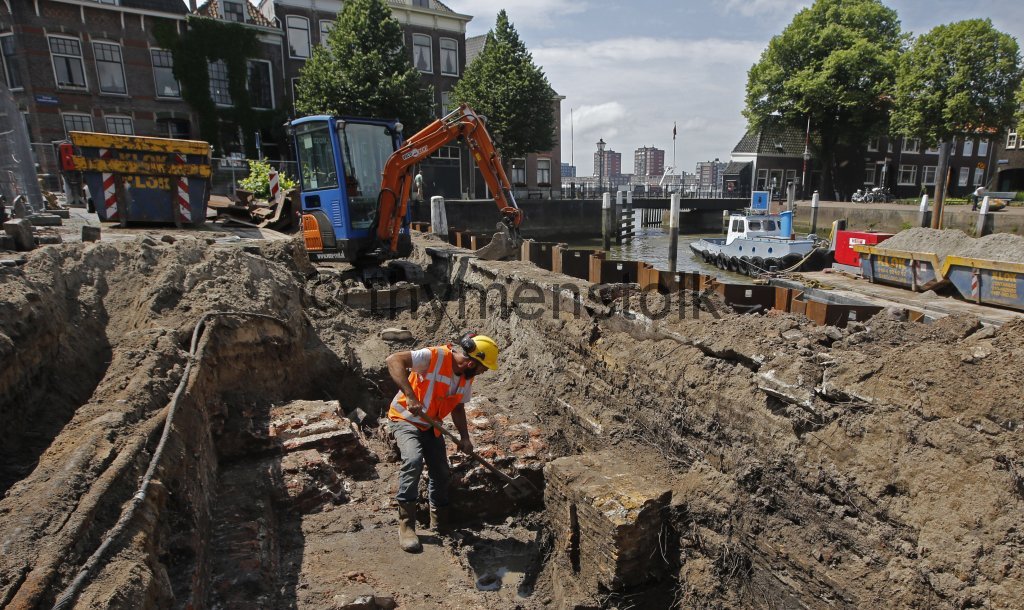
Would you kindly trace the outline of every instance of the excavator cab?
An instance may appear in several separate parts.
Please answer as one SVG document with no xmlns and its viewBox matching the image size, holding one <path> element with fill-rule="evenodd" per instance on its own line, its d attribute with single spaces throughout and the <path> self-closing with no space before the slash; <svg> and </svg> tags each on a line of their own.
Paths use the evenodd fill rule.
<svg viewBox="0 0 1024 610">
<path fill-rule="evenodd" d="M 292 120 L 288 126 L 294 140 L 301 194 L 302 229 L 307 251 L 313 262 L 380 263 L 373 256 L 382 173 L 387 160 L 402 143 L 401 124 L 396 121 L 319 115 Z M 412 250 L 408 212 L 400 228 L 397 256 L 408 256 Z"/>
<path fill-rule="evenodd" d="M 312 261 L 348 262 L 363 268 L 379 265 L 384 259 L 408 257 L 411 253 L 410 214 L 408 203 L 412 181 L 410 169 L 445 145 L 460 139 L 467 145 L 502 215 L 491 243 L 476 252 L 479 258 L 493 260 L 517 256 L 521 241 L 518 228 L 523 218 L 498 153 L 485 126 L 485 119 L 464 104 L 442 118 L 437 119 L 403 142 L 401 124 L 396 121 L 358 118 L 338 118 L 322 115 L 292 120 L 287 126 L 295 144 L 301 191 L 302 229 L 307 251 Z"/>
</svg>

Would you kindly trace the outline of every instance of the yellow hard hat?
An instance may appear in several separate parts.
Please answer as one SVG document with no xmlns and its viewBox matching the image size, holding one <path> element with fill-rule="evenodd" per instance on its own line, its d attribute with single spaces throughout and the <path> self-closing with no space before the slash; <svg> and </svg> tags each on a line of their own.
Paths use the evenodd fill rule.
<svg viewBox="0 0 1024 610">
<path fill-rule="evenodd" d="M 466 334 L 459 343 L 467 355 L 482 364 L 487 368 L 491 370 L 497 370 L 499 349 L 497 343 L 490 337 L 483 335 Z"/>
</svg>

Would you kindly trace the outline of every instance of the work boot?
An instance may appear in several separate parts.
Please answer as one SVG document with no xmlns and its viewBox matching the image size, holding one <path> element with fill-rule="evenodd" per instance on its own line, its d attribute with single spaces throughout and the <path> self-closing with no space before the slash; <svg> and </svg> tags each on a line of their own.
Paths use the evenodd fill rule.
<svg viewBox="0 0 1024 610">
<path fill-rule="evenodd" d="M 438 507 L 430 506 L 430 527 L 436 534 L 446 534 L 450 533 L 449 506 Z"/>
<path fill-rule="evenodd" d="M 422 551 L 422 546 L 415 531 L 416 513 L 416 503 L 403 503 L 399 502 L 399 535 L 401 548 L 406 552 L 417 553 Z"/>
</svg>

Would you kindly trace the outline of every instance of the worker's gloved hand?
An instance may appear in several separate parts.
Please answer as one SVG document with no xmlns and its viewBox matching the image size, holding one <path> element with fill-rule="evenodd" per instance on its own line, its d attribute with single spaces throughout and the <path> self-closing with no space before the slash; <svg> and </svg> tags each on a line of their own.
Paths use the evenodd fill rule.
<svg viewBox="0 0 1024 610">
<path fill-rule="evenodd" d="M 414 397 L 409 397 L 407 400 L 408 408 L 407 406 L 409 412 L 416 416 L 420 415 L 424 410 L 424 406 L 421 401 Z"/>
<path fill-rule="evenodd" d="M 473 449 L 473 445 L 469 437 L 461 438 L 457 445 L 460 451 L 467 454 L 471 453 Z"/>
</svg>

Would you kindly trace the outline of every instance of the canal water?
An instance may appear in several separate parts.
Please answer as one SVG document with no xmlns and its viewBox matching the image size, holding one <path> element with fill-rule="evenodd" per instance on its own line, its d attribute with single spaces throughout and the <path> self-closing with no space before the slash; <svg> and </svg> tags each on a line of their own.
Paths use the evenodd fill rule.
<svg viewBox="0 0 1024 610">
<path fill-rule="evenodd" d="M 612 243 L 608 255 L 608 259 L 625 260 L 636 260 L 646 262 L 661 270 L 669 270 L 669 260 L 670 238 L 668 230 L 660 227 L 636 227 L 634 239 L 620 244 Z M 679 235 L 677 258 L 677 271 L 696 272 L 720 278 L 731 283 L 750 284 L 752 279 L 744 275 L 721 270 L 714 266 L 706 263 L 692 252 L 689 244 L 705 237 L 721 237 L 721 234 L 699 235 Z M 569 240 L 568 244 L 572 248 L 602 248 L 602 238 Z"/>
</svg>

